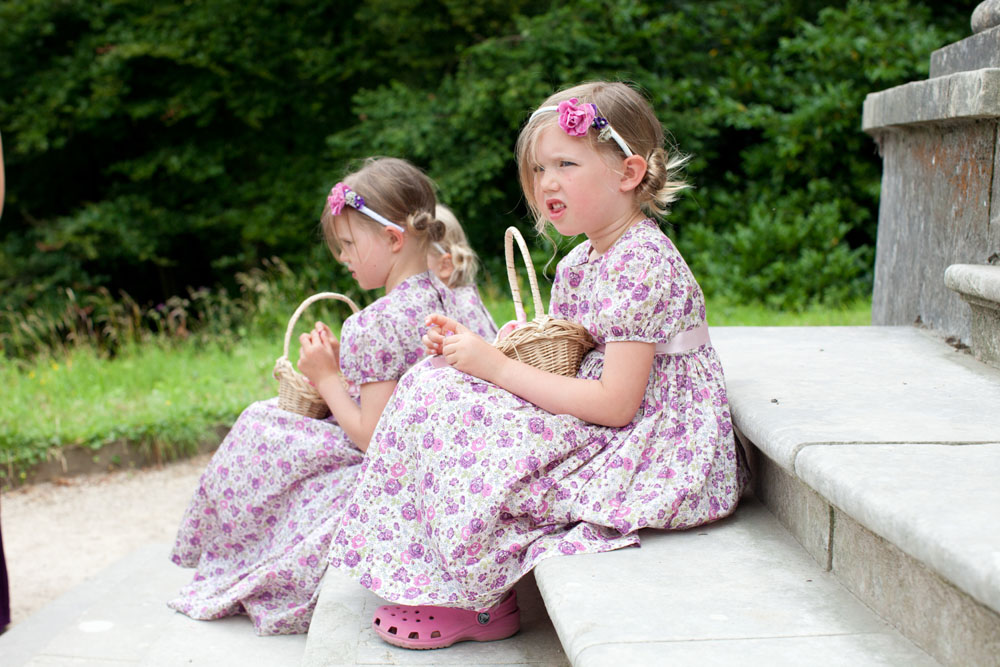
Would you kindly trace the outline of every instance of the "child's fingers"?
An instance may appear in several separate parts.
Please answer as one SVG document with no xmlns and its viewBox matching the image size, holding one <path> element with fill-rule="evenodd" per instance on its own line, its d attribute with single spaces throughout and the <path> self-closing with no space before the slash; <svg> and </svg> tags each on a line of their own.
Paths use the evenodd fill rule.
<svg viewBox="0 0 1000 667">
<path fill-rule="evenodd" d="M 449 332 L 457 332 L 465 328 L 455 320 L 438 313 L 433 313 L 426 318 L 425 324 L 429 326 L 435 326 L 444 331 Z"/>
<path fill-rule="evenodd" d="M 451 339 L 442 344 L 440 353 L 450 364 L 454 365 L 457 360 L 456 356 L 460 349 L 458 339 Z"/>
<path fill-rule="evenodd" d="M 442 337 L 439 330 L 433 329 L 427 332 L 422 338 L 422 342 L 428 355 L 440 354 L 440 349 Z"/>
</svg>

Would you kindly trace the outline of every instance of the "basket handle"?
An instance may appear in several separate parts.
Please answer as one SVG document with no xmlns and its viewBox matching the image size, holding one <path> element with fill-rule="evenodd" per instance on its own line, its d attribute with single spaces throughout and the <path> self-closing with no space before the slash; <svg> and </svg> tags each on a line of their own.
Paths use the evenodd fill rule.
<svg viewBox="0 0 1000 667">
<path fill-rule="evenodd" d="M 510 226 L 505 232 L 505 253 L 508 278 L 514 303 L 516 320 L 521 323 L 528 321 L 524 309 L 518 284 L 516 271 L 514 266 L 513 243 L 516 240 L 527 269 L 528 278 L 532 293 L 534 314 L 537 319 L 545 314 L 538 286 L 534 267 L 526 244 L 521 234 L 517 228 Z"/>
<path fill-rule="evenodd" d="M 316 301 L 326 299 L 338 300 L 349 305 L 354 313 L 359 312 L 359 307 L 350 299 L 342 294 L 330 292 L 322 292 L 309 297 L 300 304 L 293 314 L 287 326 L 284 339 L 283 356 L 288 359 L 290 341 L 294 326 L 302 313 L 307 307 Z"/>
</svg>

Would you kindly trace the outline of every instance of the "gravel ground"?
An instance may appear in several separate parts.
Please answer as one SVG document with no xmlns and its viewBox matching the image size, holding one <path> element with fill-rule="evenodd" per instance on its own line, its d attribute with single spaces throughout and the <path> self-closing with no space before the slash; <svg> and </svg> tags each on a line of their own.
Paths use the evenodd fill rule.
<svg viewBox="0 0 1000 667">
<path fill-rule="evenodd" d="M 0 523 L 11 591 L 12 624 L 17 624 L 50 602 L 136 549 L 152 543 L 172 543 L 183 512 L 210 457 L 206 454 L 157 468 L 72 477 L 25 487 L 4 493 L 0 499 Z"/>
</svg>

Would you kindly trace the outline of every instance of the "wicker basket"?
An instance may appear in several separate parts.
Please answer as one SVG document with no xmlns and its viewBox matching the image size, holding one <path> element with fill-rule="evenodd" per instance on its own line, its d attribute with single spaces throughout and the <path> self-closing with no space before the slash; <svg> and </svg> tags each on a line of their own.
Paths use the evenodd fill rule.
<svg viewBox="0 0 1000 667">
<path fill-rule="evenodd" d="M 514 303 L 516 319 L 514 329 L 505 335 L 508 325 L 501 328 L 494 345 L 506 355 L 546 371 L 566 376 L 575 376 L 584 356 L 594 345 L 591 335 L 582 325 L 566 320 L 552 318 L 546 314 L 539 291 L 534 267 L 524 240 L 519 231 L 510 226 L 505 233 L 505 250 L 508 278 Z M 513 245 L 516 239 L 526 266 L 533 300 L 534 319 L 528 322 L 521 298 L 514 264 Z"/>
<path fill-rule="evenodd" d="M 288 357 L 290 341 L 294 326 L 302 313 L 308 306 L 319 300 L 328 299 L 339 300 L 349 305 L 354 313 L 359 311 L 358 306 L 346 296 L 330 291 L 313 295 L 301 303 L 292 316 L 286 329 L 284 340 L 283 355 L 276 360 L 273 373 L 279 384 L 278 404 L 280 408 L 308 417 L 319 419 L 326 417 L 330 412 L 327 403 L 308 379 L 296 371 Z"/>
</svg>

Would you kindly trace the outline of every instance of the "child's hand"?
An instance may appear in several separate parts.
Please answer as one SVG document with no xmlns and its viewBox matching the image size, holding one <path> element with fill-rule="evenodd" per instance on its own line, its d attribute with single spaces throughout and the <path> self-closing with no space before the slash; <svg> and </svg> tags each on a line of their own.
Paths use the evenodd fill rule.
<svg viewBox="0 0 1000 667">
<path fill-rule="evenodd" d="M 439 355 L 443 353 L 442 348 L 445 337 L 450 335 L 455 331 L 454 327 L 460 326 L 455 321 L 435 313 L 429 316 L 425 321 L 425 325 L 429 326 L 428 330 L 422 338 L 422 342 L 425 347 L 425 353 L 428 355 Z M 448 328 L 446 323 L 452 323 L 452 327 Z"/>
<path fill-rule="evenodd" d="M 492 376 L 506 356 L 479 336 L 454 320 L 438 314 L 433 314 L 427 318 L 427 323 L 432 328 L 424 337 L 424 342 L 429 351 L 436 348 L 435 354 L 442 354 L 448 363 L 459 370 L 482 379 L 490 380 Z"/>
<path fill-rule="evenodd" d="M 331 330 L 325 324 L 317 322 L 315 327 L 311 332 L 300 335 L 300 357 L 298 363 L 299 370 L 317 387 L 321 381 L 331 376 L 340 372 L 339 356 L 340 343 L 333 335 Z"/>
</svg>

